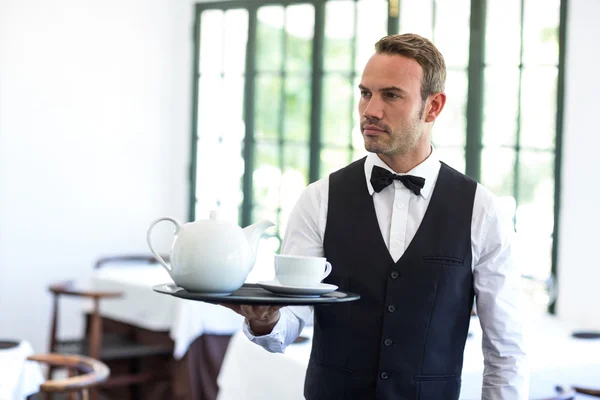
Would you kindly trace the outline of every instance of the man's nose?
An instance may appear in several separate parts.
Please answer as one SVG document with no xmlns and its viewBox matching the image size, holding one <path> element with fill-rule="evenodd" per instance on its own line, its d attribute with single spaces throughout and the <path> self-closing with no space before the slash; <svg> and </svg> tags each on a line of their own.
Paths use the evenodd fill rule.
<svg viewBox="0 0 600 400">
<path fill-rule="evenodd" d="M 379 100 L 376 96 L 372 96 L 369 100 L 363 113 L 365 118 L 371 118 L 380 120 L 383 119 L 383 105 L 380 99 Z"/>
</svg>

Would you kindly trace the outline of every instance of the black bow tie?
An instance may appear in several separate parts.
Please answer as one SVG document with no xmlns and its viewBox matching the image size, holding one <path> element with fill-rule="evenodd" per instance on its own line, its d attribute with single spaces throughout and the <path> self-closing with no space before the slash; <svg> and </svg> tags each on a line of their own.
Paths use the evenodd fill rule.
<svg viewBox="0 0 600 400">
<path fill-rule="evenodd" d="M 374 165 L 372 172 L 370 181 L 375 192 L 379 192 L 392 183 L 394 179 L 403 183 L 406 187 L 417 195 L 419 195 L 425 183 L 425 178 L 409 175 L 400 175 L 394 174 L 388 170 Z"/>
</svg>

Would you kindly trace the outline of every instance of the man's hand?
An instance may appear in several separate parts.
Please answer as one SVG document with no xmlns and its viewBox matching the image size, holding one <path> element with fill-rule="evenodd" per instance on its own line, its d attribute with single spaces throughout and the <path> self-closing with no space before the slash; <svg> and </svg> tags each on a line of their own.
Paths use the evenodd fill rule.
<svg viewBox="0 0 600 400">
<path fill-rule="evenodd" d="M 280 318 L 280 308 L 283 306 L 264 306 L 248 305 L 226 304 L 219 304 L 230 309 L 246 318 L 248 321 L 249 327 L 256 337 L 270 334 Z"/>
</svg>

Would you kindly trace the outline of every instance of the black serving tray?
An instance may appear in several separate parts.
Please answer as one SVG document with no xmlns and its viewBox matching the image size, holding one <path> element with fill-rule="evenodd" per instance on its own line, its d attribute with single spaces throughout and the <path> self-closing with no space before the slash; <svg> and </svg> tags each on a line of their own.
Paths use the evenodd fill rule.
<svg viewBox="0 0 600 400">
<path fill-rule="evenodd" d="M 313 306 L 320 305 L 328 305 L 349 302 L 358 300 L 361 297 L 357 294 L 339 291 L 332 292 L 318 296 L 295 296 L 275 294 L 255 284 L 245 284 L 239 289 L 229 294 L 223 295 L 189 292 L 173 283 L 168 284 L 153 285 L 152 289 L 157 292 L 188 300 L 201 301 L 214 304 L 234 304 L 269 305 L 309 305 Z"/>
</svg>

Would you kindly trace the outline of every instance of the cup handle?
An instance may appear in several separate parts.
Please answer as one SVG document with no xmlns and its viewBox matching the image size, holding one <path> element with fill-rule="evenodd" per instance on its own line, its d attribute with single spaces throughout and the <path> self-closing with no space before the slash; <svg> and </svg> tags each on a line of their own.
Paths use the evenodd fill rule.
<svg viewBox="0 0 600 400">
<path fill-rule="evenodd" d="M 322 280 L 324 279 L 331 273 L 332 269 L 332 265 L 327 260 L 325 263 L 325 270 L 321 279 Z"/>
</svg>

